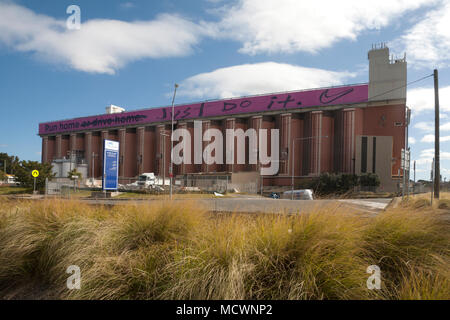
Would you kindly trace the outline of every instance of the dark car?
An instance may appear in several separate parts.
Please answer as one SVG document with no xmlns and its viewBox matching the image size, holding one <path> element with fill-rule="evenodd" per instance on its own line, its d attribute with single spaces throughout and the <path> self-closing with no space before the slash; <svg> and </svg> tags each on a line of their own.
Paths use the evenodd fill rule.
<svg viewBox="0 0 450 320">
<path fill-rule="evenodd" d="M 270 194 L 270 198 L 276 199 L 280 199 L 280 195 L 277 193 L 273 192 Z"/>
</svg>

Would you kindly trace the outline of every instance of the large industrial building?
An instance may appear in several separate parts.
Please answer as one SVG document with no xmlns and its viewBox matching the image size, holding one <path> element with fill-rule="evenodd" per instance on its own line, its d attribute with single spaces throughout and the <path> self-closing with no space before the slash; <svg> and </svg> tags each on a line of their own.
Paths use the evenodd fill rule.
<svg viewBox="0 0 450 320">
<path fill-rule="evenodd" d="M 322 173 L 377 173 L 381 180 L 381 189 L 388 191 L 397 190 L 403 173 L 401 169 L 401 150 L 405 147 L 407 62 L 403 59 L 391 59 L 388 48 L 382 45 L 369 50 L 369 83 L 362 84 L 270 94 L 204 102 L 175 106 L 174 119 L 174 128 L 185 128 L 194 135 L 194 121 L 202 121 L 203 130 L 210 128 L 218 129 L 225 134 L 226 129 L 279 129 L 279 169 L 277 174 L 263 179 L 264 185 L 289 186 L 293 175 L 297 181 L 302 178 L 318 176 Z M 74 161 L 85 170 L 86 177 L 102 177 L 102 147 L 104 139 L 120 141 L 119 173 L 120 179 L 134 178 L 143 173 L 152 172 L 161 177 L 169 174 L 171 143 L 171 107 L 153 108 L 128 112 L 110 106 L 106 114 L 39 124 L 39 134 L 42 138 L 42 161 L 54 164 Z M 189 177 L 223 175 L 238 173 L 250 174 L 260 172 L 259 164 L 182 164 L 174 166 L 174 176 L 186 183 Z M 250 148 L 247 140 L 245 147 L 247 154 Z"/>
</svg>

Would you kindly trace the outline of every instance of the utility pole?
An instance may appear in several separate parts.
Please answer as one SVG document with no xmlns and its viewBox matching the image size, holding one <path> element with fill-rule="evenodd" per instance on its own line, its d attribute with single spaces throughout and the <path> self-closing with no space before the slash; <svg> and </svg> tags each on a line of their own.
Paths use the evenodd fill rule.
<svg viewBox="0 0 450 320">
<path fill-rule="evenodd" d="M 405 167 L 407 171 L 407 184 L 406 182 L 407 197 L 409 197 L 410 174 L 410 156 L 409 137 L 409 129 L 411 114 L 411 110 L 408 108 L 407 107 L 406 114 L 406 143 L 407 157 L 404 159 L 408 161 L 406 162 L 405 163 Z"/>
<path fill-rule="evenodd" d="M 178 84 L 175 84 L 175 86 L 173 98 L 172 102 L 171 129 L 171 149 L 170 168 L 170 173 L 169 171 L 170 177 L 170 198 L 172 201 L 173 187 L 173 141 L 174 121 L 174 104 L 176 95 L 177 87 L 178 89 Z"/>
<path fill-rule="evenodd" d="M 438 75 L 438 71 L 436 68 L 434 71 L 434 79 L 435 101 L 435 152 L 434 185 L 434 197 L 439 200 L 440 186 L 440 131 L 439 124 L 440 126 L 439 119 L 439 92 Z"/>
</svg>

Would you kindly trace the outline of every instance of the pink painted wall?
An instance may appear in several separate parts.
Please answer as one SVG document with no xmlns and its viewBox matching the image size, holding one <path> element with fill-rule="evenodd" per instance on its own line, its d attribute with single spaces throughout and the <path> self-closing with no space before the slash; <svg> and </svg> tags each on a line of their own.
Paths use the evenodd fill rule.
<svg viewBox="0 0 450 320">
<path fill-rule="evenodd" d="M 222 116 L 269 111 L 277 111 L 319 106 L 325 106 L 366 102 L 368 98 L 368 84 L 322 89 L 256 96 L 235 99 L 214 101 L 176 106 L 174 118 L 177 120 L 190 119 L 199 119 L 207 117 Z M 171 121 L 171 107 L 165 107 L 163 108 L 156 108 L 117 114 L 103 115 L 79 118 L 68 120 L 44 123 L 39 124 L 39 134 L 43 135 L 64 132 L 70 132 L 86 130 L 98 130 L 104 128 L 160 122 Z"/>
</svg>

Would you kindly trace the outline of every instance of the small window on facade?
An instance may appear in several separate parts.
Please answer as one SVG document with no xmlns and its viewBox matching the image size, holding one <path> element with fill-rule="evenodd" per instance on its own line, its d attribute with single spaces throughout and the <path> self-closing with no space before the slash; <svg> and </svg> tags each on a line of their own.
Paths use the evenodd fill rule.
<svg viewBox="0 0 450 320">
<path fill-rule="evenodd" d="M 401 122 L 395 122 L 394 125 L 398 127 L 403 126 L 403 123 Z"/>
</svg>

